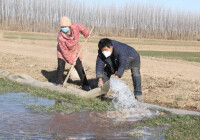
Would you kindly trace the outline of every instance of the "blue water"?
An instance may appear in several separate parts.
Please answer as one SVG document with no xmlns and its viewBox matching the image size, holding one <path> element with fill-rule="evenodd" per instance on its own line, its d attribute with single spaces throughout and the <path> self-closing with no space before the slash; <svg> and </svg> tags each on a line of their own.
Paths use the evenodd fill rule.
<svg viewBox="0 0 200 140">
<path fill-rule="evenodd" d="M 23 113 L 29 110 L 25 109 L 29 107 L 27 106 L 34 105 L 52 105 L 56 102 L 54 100 L 50 100 L 45 98 L 34 97 L 29 94 L 25 93 L 6 93 L 8 94 L 4 94 L 0 95 L 0 112 L 7 111 L 12 111 L 16 112 L 15 111 Z"/>
</svg>

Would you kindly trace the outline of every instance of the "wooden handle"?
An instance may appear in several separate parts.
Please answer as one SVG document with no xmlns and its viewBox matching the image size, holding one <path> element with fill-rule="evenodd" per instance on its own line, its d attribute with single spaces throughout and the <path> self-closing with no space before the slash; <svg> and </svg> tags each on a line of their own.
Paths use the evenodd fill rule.
<svg viewBox="0 0 200 140">
<path fill-rule="evenodd" d="M 93 26 L 89 34 L 89 37 L 87 37 L 85 41 L 78 54 L 75 60 L 68 73 L 67 76 L 64 81 L 63 86 L 64 88 L 64 86 L 67 82 L 67 80 L 68 80 L 72 70 L 73 70 L 74 66 L 75 66 L 76 62 L 80 55 L 82 51 L 84 46 L 85 46 L 94 28 L 94 26 Z"/>
</svg>

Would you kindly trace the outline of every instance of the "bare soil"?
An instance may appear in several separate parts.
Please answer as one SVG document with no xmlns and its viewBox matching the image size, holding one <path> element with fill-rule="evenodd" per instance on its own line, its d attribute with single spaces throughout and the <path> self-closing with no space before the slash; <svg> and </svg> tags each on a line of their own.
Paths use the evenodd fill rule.
<svg viewBox="0 0 200 140">
<path fill-rule="evenodd" d="M 142 85 L 145 102 L 152 103 L 164 106 L 171 107 L 200 111 L 200 63 L 189 62 L 180 60 L 172 60 L 159 58 L 145 57 L 141 57 L 141 63 Z M 0 39 L 0 70 L 8 71 L 14 73 L 23 73 L 29 75 L 38 80 L 42 81 L 46 81 L 55 82 L 56 78 L 57 61 L 56 48 L 57 41 L 38 41 L 6 39 Z M 97 43 L 88 43 L 84 50 L 83 57 L 83 63 L 87 68 L 87 76 L 90 81 L 91 85 L 96 86 L 95 73 L 95 68 L 97 53 Z M 200 49 L 199 47 L 175 46 L 164 46 L 160 47 L 156 46 L 148 46 L 142 47 L 141 45 L 137 46 L 134 47 L 138 50 L 152 50 L 175 51 L 199 51 Z M 130 71 L 126 71 L 122 78 L 133 90 L 131 75 Z M 79 80 L 69 84 L 79 86 Z M 71 65 L 67 65 L 66 68 L 69 69 Z"/>
</svg>

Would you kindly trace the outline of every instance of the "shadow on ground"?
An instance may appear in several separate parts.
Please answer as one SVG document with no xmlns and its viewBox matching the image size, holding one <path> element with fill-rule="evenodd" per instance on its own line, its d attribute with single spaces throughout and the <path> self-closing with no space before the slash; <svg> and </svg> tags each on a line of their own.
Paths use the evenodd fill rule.
<svg viewBox="0 0 200 140">
<path fill-rule="evenodd" d="M 47 82 L 56 83 L 57 77 L 57 70 L 49 71 L 45 70 L 41 70 L 42 75 L 49 81 Z M 97 88 L 97 80 L 95 79 L 88 79 L 89 82 L 92 89 Z M 76 86 L 81 86 L 81 84 L 80 80 L 73 80 L 69 78 L 67 82 L 71 84 L 78 85 Z M 64 74 L 63 77 L 63 79 L 65 79 L 67 75 Z M 69 70 L 67 69 L 66 68 L 65 73 L 68 73 Z"/>
</svg>

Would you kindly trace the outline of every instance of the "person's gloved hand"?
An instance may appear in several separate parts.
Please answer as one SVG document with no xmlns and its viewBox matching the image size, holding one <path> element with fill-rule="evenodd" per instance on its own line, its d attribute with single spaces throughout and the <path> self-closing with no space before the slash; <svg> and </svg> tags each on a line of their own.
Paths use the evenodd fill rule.
<svg viewBox="0 0 200 140">
<path fill-rule="evenodd" d="M 102 87 L 103 86 L 103 82 L 102 78 L 99 78 L 98 83 L 98 87 Z"/>
</svg>

